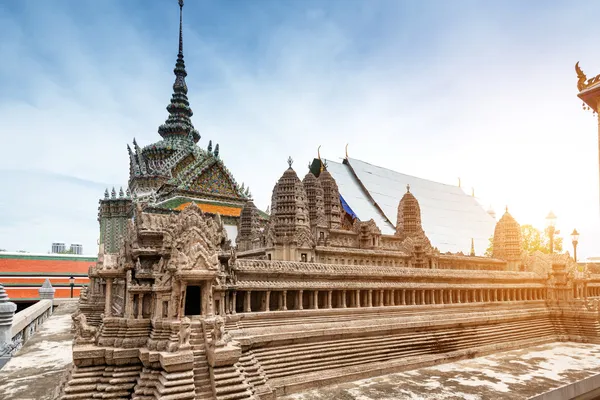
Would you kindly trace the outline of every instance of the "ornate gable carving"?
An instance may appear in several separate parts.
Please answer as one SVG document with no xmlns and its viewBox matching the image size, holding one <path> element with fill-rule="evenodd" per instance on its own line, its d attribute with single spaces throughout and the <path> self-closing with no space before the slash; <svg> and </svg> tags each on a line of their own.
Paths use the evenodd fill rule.
<svg viewBox="0 0 600 400">
<path fill-rule="evenodd" d="M 218 270 L 219 266 L 218 253 L 219 246 L 227 241 L 227 235 L 219 217 L 215 219 L 204 216 L 200 208 L 192 204 L 179 214 L 173 224 L 165 232 L 163 245 L 167 250 L 171 249 L 171 256 L 167 264 L 168 271 L 197 269 L 212 270 Z"/>
<path fill-rule="evenodd" d="M 189 189 L 194 191 L 229 196 L 240 197 L 237 188 L 237 186 L 228 175 L 221 167 L 218 163 L 215 163 L 194 180 L 192 182 Z"/>
</svg>

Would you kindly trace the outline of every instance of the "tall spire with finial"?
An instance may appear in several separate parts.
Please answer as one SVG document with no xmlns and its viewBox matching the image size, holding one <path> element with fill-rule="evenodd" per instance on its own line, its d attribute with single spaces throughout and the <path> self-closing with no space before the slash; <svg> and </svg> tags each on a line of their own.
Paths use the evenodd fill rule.
<svg viewBox="0 0 600 400">
<path fill-rule="evenodd" d="M 161 136 L 166 139 L 171 137 L 188 138 L 196 142 L 200 139 L 200 135 L 193 125 L 190 118 L 192 117 L 193 113 L 189 105 L 189 101 L 187 95 L 188 89 L 185 80 L 187 74 L 184 61 L 183 50 L 182 17 L 183 0 L 179 0 L 180 14 L 179 37 L 179 49 L 174 72 L 176 78 L 173 87 L 173 93 L 170 103 L 167 107 L 169 116 L 165 123 L 159 127 L 158 131 Z"/>
</svg>

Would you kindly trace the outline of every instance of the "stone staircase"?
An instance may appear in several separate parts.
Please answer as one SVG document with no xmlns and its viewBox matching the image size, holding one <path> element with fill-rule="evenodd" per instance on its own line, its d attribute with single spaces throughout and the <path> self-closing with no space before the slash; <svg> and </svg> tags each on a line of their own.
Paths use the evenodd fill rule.
<svg viewBox="0 0 600 400">
<path fill-rule="evenodd" d="M 518 315 L 509 311 L 483 314 L 479 323 L 468 322 L 473 317 L 473 313 L 448 313 L 444 316 L 430 316 L 429 322 L 414 322 L 423 320 L 422 316 L 407 317 L 404 325 L 396 322 L 405 318 L 391 318 L 386 322 L 373 315 L 372 326 L 367 329 L 350 327 L 344 317 L 339 321 L 332 316 L 327 323 L 316 328 L 311 335 L 295 335 L 286 329 L 287 337 L 295 338 L 273 343 L 269 334 L 262 341 L 259 334 L 253 337 L 254 345 L 261 345 L 255 341 L 262 342 L 262 347 L 256 347 L 251 350 L 272 387 L 278 395 L 330 383 L 364 378 L 400 370 L 412 364 L 432 364 L 483 354 L 491 348 L 495 351 L 556 341 L 557 333 L 554 320 L 548 312 L 533 308 Z M 339 334 L 338 329 L 344 330 L 345 334 Z M 498 314 L 505 314 L 500 319 Z"/>
<path fill-rule="evenodd" d="M 105 366 L 83 367 L 73 367 L 68 376 L 63 393 L 57 398 L 60 400 L 93 399 L 98 398 L 104 399 L 123 400 L 130 399 L 135 385 L 140 375 L 141 365 L 117 367 L 119 366 Z"/>
<path fill-rule="evenodd" d="M 250 385 L 245 380 L 245 378 L 242 372 L 240 363 L 236 363 L 235 365 L 231 366 L 212 367 L 212 375 L 215 383 L 216 399 L 219 400 L 231 400 L 258 399 L 253 394 Z"/>
<path fill-rule="evenodd" d="M 213 392 L 205 348 L 205 342 L 203 329 L 200 321 L 193 321 L 191 327 L 192 333 L 190 339 L 190 343 L 194 356 L 193 368 L 194 378 L 194 383 L 196 396 L 195 400 L 213 399 Z"/>
</svg>

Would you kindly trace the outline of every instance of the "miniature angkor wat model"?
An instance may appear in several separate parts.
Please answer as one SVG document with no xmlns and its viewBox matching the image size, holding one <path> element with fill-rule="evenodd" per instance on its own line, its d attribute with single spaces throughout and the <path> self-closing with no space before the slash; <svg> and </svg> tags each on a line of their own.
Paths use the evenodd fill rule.
<svg viewBox="0 0 600 400">
<path fill-rule="evenodd" d="M 101 245 L 97 264 L 89 269 L 90 285 L 81 295 L 79 311 L 73 317 L 76 335 L 73 347 L 73 366 L 59 386 L 59 399 L 265 399 L 329 383 L 345 381 L 467 357 L 554 341 L 599 341 L 598 305 L 587 300 L 588 295 L 598 295 L 599 277 L 579 272 L 568 255 L 522 255 L 519 224 L 506 212 L 498 224 L 494 239 L 494 258 L 441 253 L 431 245 L 421 224 L 420 204 L 409 188 L 399 201 L 395 234 L 383 235 L 373 220 L 361 221 L 343 210 L 337 184 L 323 163 L 300 180 L 292 166 L 292 159 L 273 190 L 269 216 L 257 210 L 248 193 L 238 189 L 215 151 L 197 148 L 198 134 L 191 125 L 180 30 L 180 42 L 173 99 L 168 108 L 169 120 L 158 129 L 164 141 L 131 154 L 130 190 L 117 196 L 115 191 L 100 201 Z M 226 225 L 237 224 L 236 246 L 232 246 Z M 238 202 L 214 205 L 212 201 Z M 239 205 L 238 214 L 228 212 Z"/>
</svg>

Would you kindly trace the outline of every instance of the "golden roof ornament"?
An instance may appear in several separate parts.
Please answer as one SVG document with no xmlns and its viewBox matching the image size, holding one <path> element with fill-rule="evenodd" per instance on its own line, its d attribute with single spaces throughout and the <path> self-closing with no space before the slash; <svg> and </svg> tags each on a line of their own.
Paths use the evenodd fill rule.
<svg viewBox="0 0 600 400">
<path fill-rule="evenodd" d="M 579 66 L 579 62 L 577 62 L 575 66 L 575 68 L 577 75 L 578 79 L 577 86 L 578 90 L 581 91 L 585 88 L 585 83 L 587 78 L 586 76 Z"/>
</svg>

